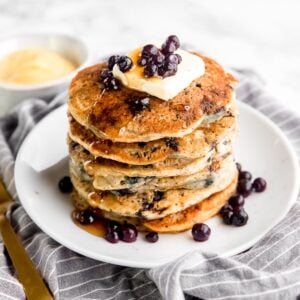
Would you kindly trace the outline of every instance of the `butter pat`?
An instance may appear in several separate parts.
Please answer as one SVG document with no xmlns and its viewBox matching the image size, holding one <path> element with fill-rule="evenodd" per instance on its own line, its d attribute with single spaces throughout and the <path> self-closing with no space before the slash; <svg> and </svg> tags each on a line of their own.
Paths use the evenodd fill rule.
<svg viewBox="0 0 300 300">
<path fill-rule="evenodd" d="M 131 52 L 128 56 L 132 59 L 133 65 L 132 69 L 124 73 L 119 68 L 117 64 L 113 66 L 113 73 L 114 77 L 121 81 L 123 85 L 131 89 L 141 91 L 157 97 L 163 100 L 167 101 L 173 98 L 183 90 L 190 85 L 191 82 L 205 73 L 205 65 L 203 60 L 199 57 L 189 52 L 179 49 L 175 53 L 181 55 L 182 61 L 178 66 L 177 73 L 173 76 L 162 78 L 155 77 L 147 78 L 143 76 L 143 68 L 137 64 L 141 47 Z"/>
</svg>

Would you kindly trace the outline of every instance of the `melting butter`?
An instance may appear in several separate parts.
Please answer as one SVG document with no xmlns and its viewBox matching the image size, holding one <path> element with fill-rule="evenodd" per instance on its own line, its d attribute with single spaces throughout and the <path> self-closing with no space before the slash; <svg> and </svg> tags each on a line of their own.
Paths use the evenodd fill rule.
<svg viewBox="0 0 300 300">
<path fill-rule="evenodd" d="M 60 78 L 70 73 L 77 68 L 74 63 L 67 59 L 57 52 L 46 48 L 24 48 L 8 55 L 0 60 L 0 81 L 16 84 L 26 84 L 26 85 L 43 83 Z"/>
<path fill-rule="evenodd" d="M 154 77 L 147 78 L 143 76 L 143 67 L 138 65 L 139 54 L 141 53 L 142 47 L 134 50 L 128 55 L 132 60 L 133 64 L 133 68 L 128 71 L 123 73 L 119 68 L 117 64 L 113 67 L 113 75 L 122 82 L 123 85 L 129 88 L 148 93 L 161 99 L 167 101 L 173 98 L 184 89 L 189 86 L 191 82 L 205 73 L 205 65 L 202 58 L 184 50 L 178 49 L 175 53 L 181 55 L 182 61 L 178 66 L 177 73 L 173 76 L 164 78 Z"/>
</svg>

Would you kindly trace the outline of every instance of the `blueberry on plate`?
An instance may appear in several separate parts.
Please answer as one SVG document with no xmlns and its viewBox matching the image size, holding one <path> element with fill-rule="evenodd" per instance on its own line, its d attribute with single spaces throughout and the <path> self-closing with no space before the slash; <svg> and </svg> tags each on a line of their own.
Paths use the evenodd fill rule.
<svg viewBox="0 0 300 300">
<path fill-rule="evenodd" d="M 232 196 L 229 200 L 228 202 L 230 206 L 234 208 L 237 207 L 242 207 L 244 205 L 245 201 L 244 197 L 241 195 L 235 195 L 237 196 Z"/>
<path fill-rule="evenodd" d="M 256 178 L 252 184 L 252 186 L 254 190 L 254 191 L 259 193 L 265 191 L 265 190 L 267 186 L 267 184 L 266 180 L 260 177 L 259 177 L 257 178 Z"/>
<path fill-rule="evenodd" d="M 203 223 L 195 223 L 192 229 L 192 235 L 195 241 L 199 241 L 202 242 L 208 240 L 210 236 L 211 232 L 211 230 L 208 225 L 207 225 Z"/>
<path fill-rule="evenodd" d="M 238 193 L 242 195 L 243 197 L 247 197 L 251 194 L 252 190 L 252 184 L 250 180 L 244 179 L 240 179 L 242 180 L 239 180 L 237 189 Z"/>
<path fill-rule="evenodd" d="M 105 236 L 105 238 L 108 242 L 112 243 L 116 243 L 119 242 L 119 235 L 117 231 L 111 230 L 107 232 Z"/>
<path fill-rule="evenodd" d="M 153 243 L 157 242 L 159 238 L 159 237 L 158 233 L 154 232 L 150 232 L 146 234 L 145 237 L 148 242 Z"/>
<path fill-rule="evenodd" d="M 75 220 L 79 222 L 79 223 L 84 225 L 91 224 L 95 221 L 95 219 L 93 213 L 92 214 L 91 210 L 87 209 L 88 210 L 83 210 L 81 211 L 77 210 L 73 212 L 73 216 Z"/>
<path fill-rule="evenodd" d="M 238 212 L 234 212 L 231 218 L 232 225 L 238 226 L 242 226 L 246 224 L 248 221 L 248 215 L 244 209 L 243 208 Z"/>
<path fill-rule="evenodd" d="M 58 186 L 61 192 L 64 193 L 71 193 L 73 188 L 73 185 L 69 176 L 66 176 L 64 177 L 59 181 Z"/>
<path fill-rule="evenodd" d="M 123 241 L 129 243 L 135 242 L 137 238 L 138 233 L 136 227 L 134 225 L 130 224 L 124 224 L 121 226 L 120 239 Z"/>
</svg>

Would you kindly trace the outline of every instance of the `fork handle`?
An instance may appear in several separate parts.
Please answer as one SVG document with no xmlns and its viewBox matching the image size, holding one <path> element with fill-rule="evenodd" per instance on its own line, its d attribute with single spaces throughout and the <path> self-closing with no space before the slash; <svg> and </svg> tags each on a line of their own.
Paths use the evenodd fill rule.
<svg viewBox="0 0 300 300">
<path fill-rule="evenodd" d="M 53 300 L 53 299 L 41 276 L 33 264 L 30 258 L 20 240 L 14 231 L 8 219 L 4 215 L 1 219 L 0 215 L 0 227 L 3 240 L 5 246 L 12 261 L 16 271 L 18 279 L 22 283 L 26 295 L 28 300 Z"/>
</svg>

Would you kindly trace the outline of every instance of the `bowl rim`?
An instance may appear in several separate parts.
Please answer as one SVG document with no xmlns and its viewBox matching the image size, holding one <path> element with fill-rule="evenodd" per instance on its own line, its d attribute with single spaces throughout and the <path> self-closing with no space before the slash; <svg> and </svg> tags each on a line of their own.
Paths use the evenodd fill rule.
<svg viewBox="0 0 300 300">
<path fill-rule="evenodd" d="M 5 40 L 14 39 L 21 37 L 41 37 L 58 36 L 65 39 L 70 39 L 75 41 L 82 46 L 86 54 L 84 60 L 71 72 L 57 79 L 51 80 L 47 82 L 43 83 L 31 84 L 17 84 L 0 81 L 0 89 L 3 89 L 11 91 L 34 91 L 42 89 L 45 89 L 57 86 L 69 81 L 78 73 L 78 71 L 87 66 L 91 59 L 91 52 L 86 42 L 85 42 L 80 38 L 78 36 L 67 33 L 53 32 L 49 32 L 41 33 L 43 32 L 37 33 L 17 33 L 6 35 L 0 37 L 0 42 Z"/>
</svg>

